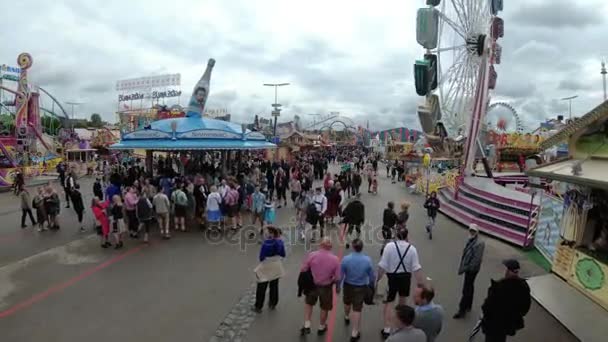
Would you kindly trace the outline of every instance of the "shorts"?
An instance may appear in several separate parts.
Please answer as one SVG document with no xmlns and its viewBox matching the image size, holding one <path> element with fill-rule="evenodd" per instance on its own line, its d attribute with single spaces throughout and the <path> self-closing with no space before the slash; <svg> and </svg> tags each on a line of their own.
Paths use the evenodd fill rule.
<svg viewBox="0 0 608 342">
<path fill-rule="evenodd" d="M 316 305 L 318 299 L 321 309 L 325 311 L 331 311 L 333 308 L 333 285 L 327 285 L 325 286 L 316 286 L 314 290 L 310 291 L 306 296 L 305 303 L 312 306 Z"/>
<path fill-rule="evenodd" d="M 113 220 L 112 225 L 112 233 L 122 233 L 126 232 L 126 227 L 124 221 L 124 219 L 116 219 L 118 220 Z"/>
<path fill-rule="evenodd" d="M 407 272 L 403 273 L 391 273 L 387 274 L 388 280 L 388 288 L 386 297 L 384 301 L 386 303 L 394 302 L 398 293 L 400 297 L 407 297 L 410 295 L 411 277 L 411 273 Z"/>
<path fill-rule="evenodd" d="M 237 215 L 239 211 L 239 207 L 241 207 L 237 204 L 232 205 L 228 206 L 226 215 L 231 218 L 236 216 Z"/>
<path fill-rule="evenodd" d="M 361 312 L 363 307 L 364 301 L 368 290 L 369 292 L 369 286 L 356 286 L 345 283 L 343 290 L 343 301 L 344 305 L 348 305 L 352 306 L 352 310 L 356 312 Z"/>
<path fill-rule="evenodd" d="M 188 207 L 181 205 L 177 205 L 176 203 L 175 208 L 175 214 L 174 212 L 175 217 L 182 218 L 186 216 L 186 208 Z"/>
<path fill-rule="evenodd" d="M 208 210 L 207 213 L 207 221 L 210 222 L 214 222 L 212 223 L 219 222 L 221 219 L 222 215 L 220 210 Z"/>
</svg>

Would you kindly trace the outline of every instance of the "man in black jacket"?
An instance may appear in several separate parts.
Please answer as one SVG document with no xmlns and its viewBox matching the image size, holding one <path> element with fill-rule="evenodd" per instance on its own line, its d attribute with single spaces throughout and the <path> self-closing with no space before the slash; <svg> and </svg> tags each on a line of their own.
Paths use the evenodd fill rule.
<svg viewBox="0 0 608 342">
<path fill-rule="evenodd" d="M 514 336 L 516 331 L 524 328 L 524 322 L 523 317 L 528 313 L 531 304 L 530 289 L 526 281 L 519 277 L 520 264 L 517 260 L 509 259 L 503 262 L 506 268 L 505 277 L 498 281 L 491 280 L 491 285 L 488 291 L 488 295 L 482 307 L 483 314 L 482 323 L 482 330 L 486 336 L 486 342 L 505 342 L 507 336 Z"/>
<path fill-rule="evenodd" d="M 471 224 L 469 227 L 469 238 L 465 244 L 458 271 L 458 275 L 464 275 L 464 279 L 461 299 L 458 312 L 453 317 L 454 319 L 458 319 L 462 318 L 471 310 L 474 296 L 474 285 L 475 279 L 480 269 L 482 263 L 485 246 L 484 242 L 479 236 L 479 227 L 475 224 Z"/>
<path fill-rule="evenodd" d="M 343 222 L 347 225 L 348 229 L 346 235 L 346 240 L 348 241 L 351 234 L 354 228 L 356 231 L 356 238 L 359 238 L 361 233 L 361 226 L 365 219 L 365 208 L 363 204 L 360 199 L 360 193 L 356 193 L 354 200 L 349 203 L 346 207 L 343 212 Z M 347 241 L 346 246 L 346 248 L 350 248 L 350 244 Z"/>
</svg>

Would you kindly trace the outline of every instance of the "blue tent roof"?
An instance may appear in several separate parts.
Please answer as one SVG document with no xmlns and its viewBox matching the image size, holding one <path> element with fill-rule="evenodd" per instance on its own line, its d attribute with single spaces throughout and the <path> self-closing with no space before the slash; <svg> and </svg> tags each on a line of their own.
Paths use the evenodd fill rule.
<svg viewBox="0 0 608 342">
<path fill-rule="evenodd" d="M 164 150 L 242 150 L 261 149 L 276 148 L 276 145 L 265 141 L 252 141 L 232 140 L 210 139 L 201 139 L 199 140 L 189 139 L 187 140 L 134 140 L 122 141 L 111 146 L 111 149 L 141 149 Z"/>
<path fill-rule="evenodd" d="M 175 150 L 234 149 L 259 149 L 276 148 L 276 145 L 268 142 L 263 134 L 247 130 L 243 131 L 242 125 L 219 120 L 197 117 L 197 116 L 160 120 L 151 123 L 149 127 L 123 134 L 120 142 L 111 146 L 110 149 L 130 149 Z"/>
</svg>

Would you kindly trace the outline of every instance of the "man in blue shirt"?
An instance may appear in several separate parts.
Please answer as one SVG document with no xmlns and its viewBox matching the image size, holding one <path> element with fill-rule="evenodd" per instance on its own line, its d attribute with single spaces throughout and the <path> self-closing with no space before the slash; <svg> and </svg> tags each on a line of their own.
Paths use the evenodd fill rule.
<svg viewBox="0 0 608 342">
<path fill-rule="evenodd" d="M 369 291 L 372 291 L 375 280 L 375 276 L 372 263 L 371 258 L 362 252 L 363 247 L 363 243 L 359 238 L 352 241 L 353 252 L 342 259 L 341 267 L 341 278 L 336 290 L 339 294 L 341 286 L 344 290 L 343 299 L 345 311 L 345 323 L 348 325 L 352 319 L 353 323 L 351 337 L 351 341 L 358 341 L 360 338 L 360 325 L 361 313 L 365 298 Z"/>
</svg>

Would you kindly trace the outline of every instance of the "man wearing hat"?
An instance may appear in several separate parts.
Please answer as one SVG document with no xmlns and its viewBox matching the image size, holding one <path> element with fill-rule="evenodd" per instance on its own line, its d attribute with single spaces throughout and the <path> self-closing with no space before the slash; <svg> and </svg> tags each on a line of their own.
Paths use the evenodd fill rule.
<svg viewBox="0 0 608 342">
<path fill-rule="evenodd" d="M 454 319 L 458 319 L 462 318 L 471 310 L 474 296 L 474 283 L 481 266 L 485 247 L 485 243 L 479 237 L 479 227 L 475 224 L 471 224 L 469 227 L 469 238 L 464 248 L 459 267 L 458 274 L 460 275 L 464 275 L 464 279 L 461 299 L 458 312 L 453 317 Z"/>
<path fill-rule="evenodd" d="M 517 331 L 524 328 L 524 322 L 523 318 L 529 311 L 531 304 L 530 289 L 526 281 L 519 276 L 520 264 L 516 259 L 508 259 L 502 262 L 506 268 L 505 275 L 503 279 L 497 281 L 491 280 L 491 285 L 488 291 L 488 296 L 482 306 L 483 315 L 481 327 L 486 337 L 486 342 L 505 342 L 507 336 L 514 336 Z"/>
</svg>

